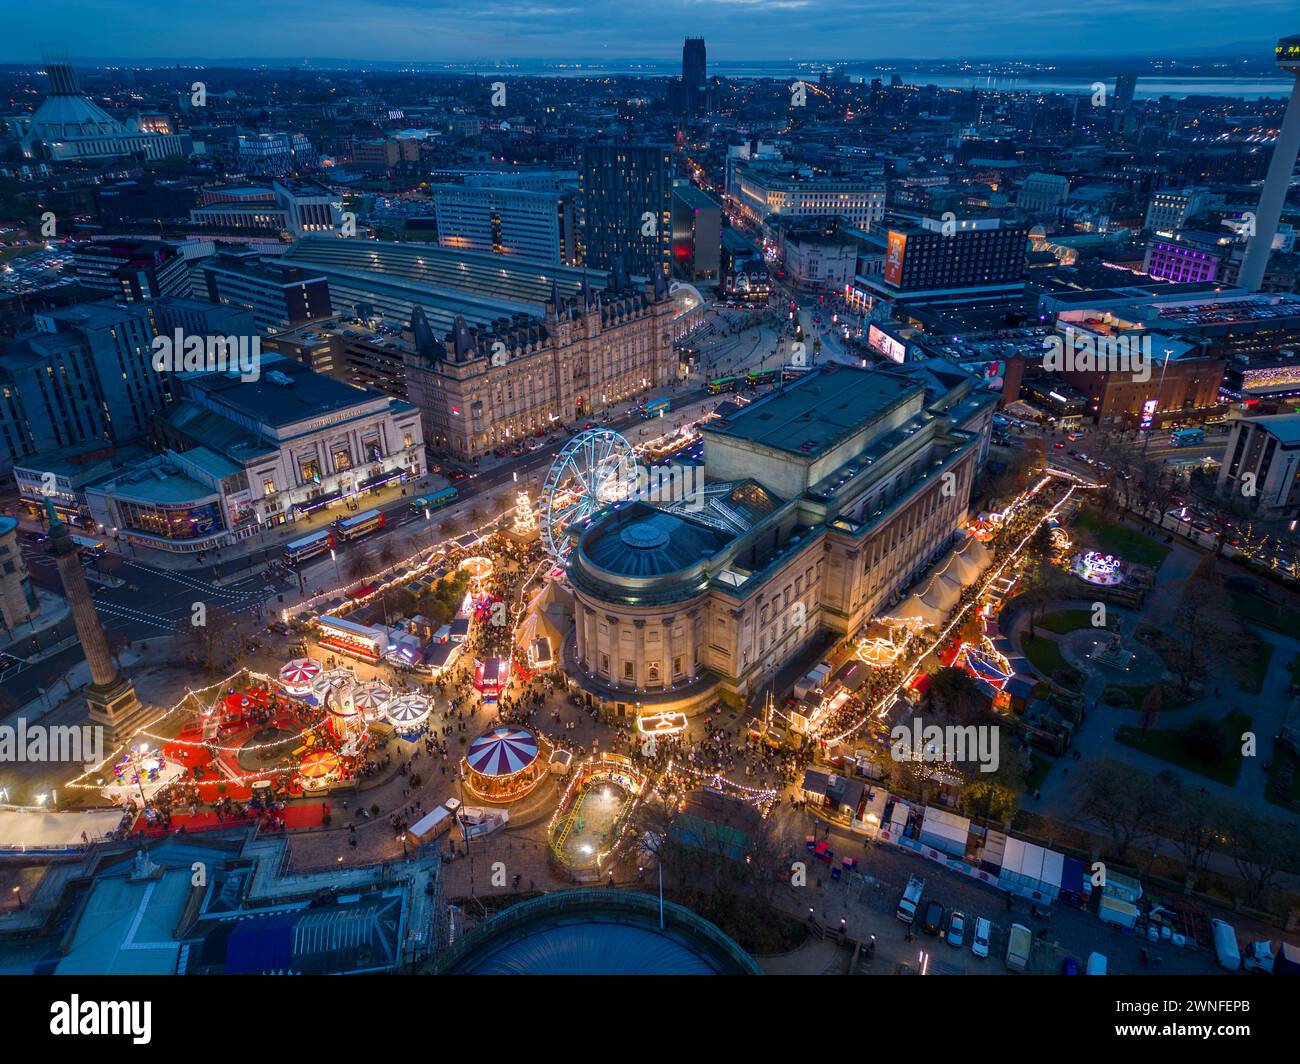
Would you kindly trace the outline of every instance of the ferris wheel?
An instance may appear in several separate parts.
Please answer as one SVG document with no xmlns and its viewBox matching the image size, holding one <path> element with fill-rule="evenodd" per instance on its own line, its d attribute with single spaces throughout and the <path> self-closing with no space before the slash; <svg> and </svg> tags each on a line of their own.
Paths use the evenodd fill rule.
<svg viewBox="0 0 1300 1064">
<path fill-rule="evenodd" d="M 541 501 L 541 523 L 546 545 L 557 564 L 563 565 L 567 560 L 573 539 L 587 522 L 603 507 L 628 499 L 634 494 L 636 483 L 636 453 L 631 444 L 618 432 L 607 429 L 591 429 L 575 435 L 557 454 L 544 482 Z"/>
</svg>

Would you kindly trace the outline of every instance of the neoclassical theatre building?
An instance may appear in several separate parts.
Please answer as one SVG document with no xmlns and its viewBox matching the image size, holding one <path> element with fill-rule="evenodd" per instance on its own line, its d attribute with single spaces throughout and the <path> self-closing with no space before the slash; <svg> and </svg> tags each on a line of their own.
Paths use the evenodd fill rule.
<svg viewBox="0 0 1300 1064">
<path fill-rule="evenodd" d="M 567 574 L 575 596 L 575 624 L 564 644 L 566 670 L 588 698 L 626 713 L 704 708 L 723 690 L 742 696 L 761 689 L 785 663 L 810 643 L 851 634 L 900 595 L 918 574 L 949 547 L 965 523 L 974 472 L 985 455 L 996 396 L 949 363 L 932 361 L 885 370 L 828 365 L 704 428 L 704 496 L 663 505 L 631 500 L 596 520 L 580 537 L 570 557 Z"/>
</svg>

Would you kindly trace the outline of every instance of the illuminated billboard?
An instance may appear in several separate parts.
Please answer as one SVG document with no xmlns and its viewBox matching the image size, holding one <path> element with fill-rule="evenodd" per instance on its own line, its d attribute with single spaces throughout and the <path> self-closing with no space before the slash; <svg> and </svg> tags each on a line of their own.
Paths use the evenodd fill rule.
<svg viewBox="0 0 1300 1064">
<path fill-rule="evenodd" d="M 887 358 L 897 363 L 905 362 L 906 348 L 902 343 L 873 323 L 869 326 L 868 335 L 868 343 L 871 348 Z"/>
<path fill-rule="evenodd" d="M 899 285 L 901 281 L 907 238 L 905 234 L 897 231 L 890 231 L 888 235 L 887 255 L 884 272 L 884 278 L 887 283 L 894 285 Z"/>
</svg>

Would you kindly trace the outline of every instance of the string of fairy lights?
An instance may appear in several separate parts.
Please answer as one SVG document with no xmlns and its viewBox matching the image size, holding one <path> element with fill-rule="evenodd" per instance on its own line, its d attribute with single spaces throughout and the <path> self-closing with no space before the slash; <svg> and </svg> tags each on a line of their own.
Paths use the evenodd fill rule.
<svg viewBox="0 0 1300 1064">
<path fill-rule="evenodd" d="M 858 731 L 871 720 L 881 718 L 899 695 L 917 676 L 923 664 L 962 623 L 967 613 L 979 604 L 980 600 L 987 591 L 1018 558 L 1042 524 L 1056 516 L 1080 487 L 1086 486 L 1075 477 L 1062 478 L 1075 481 L 1066 492 L 1030 529 L 1003 561 L 991 571 L 980 585 L 978 593 L 956 611 L 928 649 L 918 656 L 899 681 L 892 687 L 855 722 L 836 735 L 825 740 L 832 745 L 842 742 Z M 1009 520 L 1016 510 L 1034 496 L 1058 473 L 1054 470 L 1048 470 L 1045 477 L 1004 512 Z"/>
</svg>

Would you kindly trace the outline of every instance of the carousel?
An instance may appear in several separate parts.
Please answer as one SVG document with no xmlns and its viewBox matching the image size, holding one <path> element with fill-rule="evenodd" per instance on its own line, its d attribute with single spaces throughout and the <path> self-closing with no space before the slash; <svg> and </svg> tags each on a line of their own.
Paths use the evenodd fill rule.
<svg viewBox="0 0 1300 1064">
<path fill-rule="evenodd" d="M 341 778 L 342 764 L 340 757 L 334 752 L 327 750 L 316 750 L 307 754 L 298 765 L 298 777 L 304 792 L 313 792 L 323 790 L 331 786 Z"/>
<path fill-rule="evenodd" d="M 347 685 L 355 683 L 355 675 L 350 668 L 342 667 L 319 672 L 310 682 L 310 691 L 320 704 L 324 704 L 332 693 Z"/>
<path fill-rule="evenodd" d="M 324 671 L 321 662 L 310 658 L 297 658 L 286 663 L 279 672 L 279 683 L 286 693 L 294 697 L 302 697 L 312 694 L 312 681 Z"/>
<path fill-rule="evenodd" d="M 1123 580 L 1122 568 L 1124 563 L 1115 555 L 1106 555 L 1096 551 L 1088 551 L 1076 555 L 1070 567 L 1071 572 L 1085 581 L 1098 586 L 1109 587 L 1119 585 Z"/>
<path fill-rule="evenodd" d="M 425 730 L 432 708 L 431 700 L 423 695 L 413 693 L 401 695 L 387 703 L 384 716 L 400 738 L 414 740 Z"/>
<path fill-rule="evenodd" d="M 486 587 L 488 581 L 495 569 L 495 564 L 490 558 L 475 556 L 464 559 L 457 568 L 467 572 L 469 576 L 471 589 L 476 595 L 482 592 Z"/>
<path fill-rule="evenodd" d="M 546 760 L 542 746 L 546 741 L 530 730 L 511 725 L 493 728 L 473 741 L 461 763 L 462 776 L 467 790 L 477 798 L 485 802 L 501 804 L 512 802 L 529 794 L 546 775 Z"/>
<path fill-rule="evenodd" d="M 353 693 L 353 704 L 361 709 L 363 718 L 368 723 L 384 719 L 387 707 L 392 697 L 392 692 L 390 686 L 378 681 L 372 681 L 358 684 Z"/>
<path fill-rule="evenodd" d="M 340 686 L 327 695 L 326 706 L 330 732 L 339 743 L 341 753 L 352 756 L 364 749 L 369 739 L 369 729 L 364 707 L 358 704 L 355 697 L 359 687 L 353 681 Z"/>
</svg>

